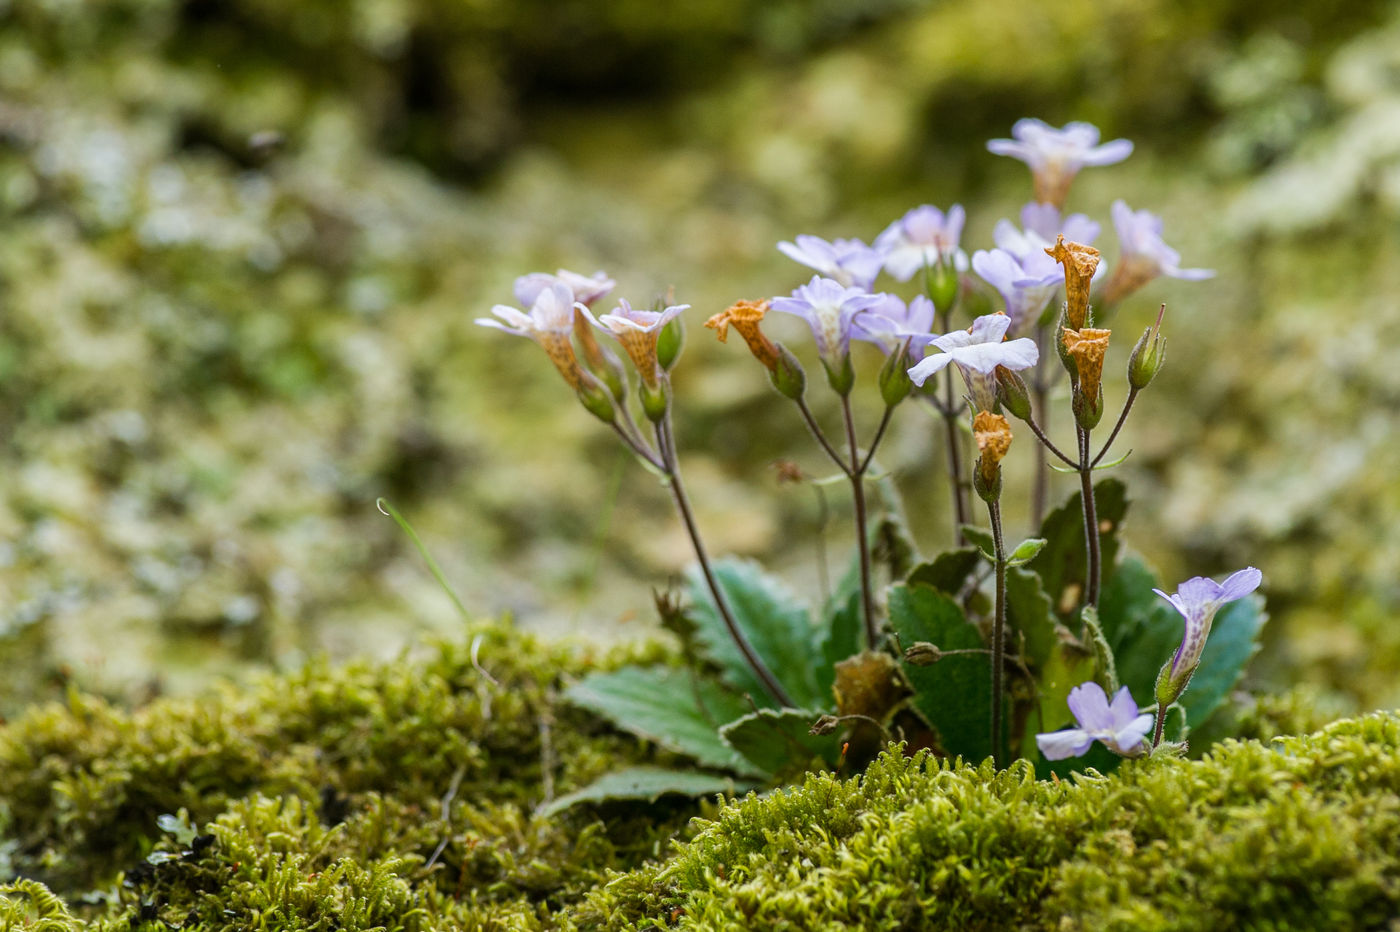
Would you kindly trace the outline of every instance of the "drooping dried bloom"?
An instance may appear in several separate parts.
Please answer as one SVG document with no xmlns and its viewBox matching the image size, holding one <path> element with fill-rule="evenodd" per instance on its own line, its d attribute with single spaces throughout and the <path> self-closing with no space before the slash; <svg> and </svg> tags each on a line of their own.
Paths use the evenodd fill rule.
<svg viewBox="0 0 1400 932">
<path fill-rule="evenodd" d="M 916 207 L 891 224 L 876 238 L 874 248 L 884 255 L 884 268 L 892 276 L 900 281 L 907 281 L 922 269 L 942 263 L 960 270 L 966 268 L 966 257 L 959 248 L 960 237 L 965 220 L 965 212 L 962 206 L 955 204 L 946 213 L 930 205 Z"/>
<path fill-rule="evenodd" d="M 1073 330 L 1066 328 L 1062 331 L 1063 344 L 1076 363 L 1078 369 L 1079 389 L 1092 405 L 1098 397 L 1105 356 L 1111 334 L 1111 330 L 1088 328 Z"/>
<path fill-rule="evenodd" d="M 1091 681 L 1071 689 L 1068 698 L 1068 705 L 1079 727 L 1036 735 L 1037 746 L 1046 760 L 1058 760 L 1084 755 L 1095 740 L 1102 742 L 1110 751 L 1121 756 L 1137 756 L 1144 752 L 1144 737 L 1152 727 L 1153 715 L 1141 713 L 1127 686 L 1120 688 L 1110 703 L 1102 687 Z"/>
<path fill-rule="evenodd" d="M 1222 584 L 1205 577 L 1193 577 L 1180 584 L 1176 593 L 1170 595 L 1159 589 L 1152 590 L 1166 600 L 1182 615 L 1186 622 L 1183 639 L 1171 662 L 1169 681 L 1180 686 L 1166 701 L 1173 702 L 1185 687 L 1185 681 L 1198 665 L 1216 613 L 1222 606 L 1252 593 L 1262 583 L 1262 573 L 1256 568 L 1248 567 L 1230 575 Z"/>
<path fill-rule="evenodd" d="M 882 253 L 858 239 L 836 239 L 830 242 L 812 235 L 797 235 L 795 243 L 783 241 L 776 247 L 790 258 L 817 271 L 821 275 L 832 279 L 845 286 L 869 290 L 884 263 Z"/>
<path fill-rule="evenodd" d="M 745 340 L 754 356 L 771 372 L 776 369 L 779 357 L 778 347 L 760 330 L 760 323 L 769 309 L 769 301 L 740 300 L 724 311 L 714 315 L 706 321 L 705 326 L 715 330 L 720 342 L 727 342 L 728 327 L 732 326 Z"/>
<path fill-rule="evenodd" d="M 856 314 L 881 302 L 883 296 L 868 293 L 862 289 L 844 286 L 832 279 L 814 276 L 810 282 L 794 290 L 790 296 L 772 298 L 771 307 L 774 311 L 793 314 L 807 321 L 812 331 L 820 357 L 830 373 L 843 369 L 848 356 L 852 323 Z"/>
<path fill-rule="evenodd" d="M 612 313 L 595 318 L 586 307 L 583 312 L 593 324 L 614 336 L 627 352 L 644 383 L 653 388 L 658 384 L 660 368 L 657 357 L 657 342 L 661 331 L 670 321 L 690 306 L 686 305 L 669 306 L 660 311 L 634 309 L 626 299 L 621 299 Z"/>
<path fill-rule="evenodd" d="M 1104 291 L 1104 303 L 1112 304 L 1131 294 L 1156 277 L 1165 276 L 1186 280 L 1203 280 L 1215 276 L 1214 270 L 1199 268 L 1183 269 L 1179 267 L 1180 254 L 1162 241 L 1163 220 L 1146 210 L 1134 211 L 1121 199 L 1114 202 L 1111 211 L 1120 244 L 1121 256 Z"/>
<path fill-rule="evenodd" d="M 1067 242 L 1061 233 L 1054 245 L 1045 250 L 1046 254 L 1063 266 L 1066 292 L 1066 314 L 1070 327 L 1076 330 L 1082 329 L 1087 321 L 1091 283 L 1099 264 L 1099 251 L 1093 247 L 1073 242 Z"/>
<path fill-rule="evenodd" d="M 1129 140 L 1120 139 L 1099 145 L 1100 131 L 1090 123 L 1071 122 L 1058 130 L 1039 119 L 1020 119 L 1012 126 L 1013 139 L 994 139 L 986 144 L 990 152 L 1015 158 L 1027 164 L 1033 172 L 1034 196 L 1037 201 L 1063 208 L 1068 189 L 1081 167 L 1107 165 L 1122 161 L 1132 153 L 1133 145 Z"/>
<path fill-rule="evenodd" d="M 507 305 L 496 305 L 491 310 L 501 321 L 488 318 L 477 319 L 475 323 L 532 339 L 542 347 L 570 386 L 579 391 L 592 387 L 592 382 L 586 378 L 576 358 L 570 338 L 574 327 L 575 308 L 572 291 L 565 285 L 555 282 L 548 284 L 537 293 L 528 313 Z"/>
<path fill-rule="evenodd" d="M 983 485 L 989 488 L 995 486 L 1001 461 L 1007 453 L 1012 441 L 1012 433 L 1008 422 L 1005 417 L 982 410 L 975 416 L 973 424 L 974 436 L 979 453 L 979 462 L 978 467 Z"/>
</svg>

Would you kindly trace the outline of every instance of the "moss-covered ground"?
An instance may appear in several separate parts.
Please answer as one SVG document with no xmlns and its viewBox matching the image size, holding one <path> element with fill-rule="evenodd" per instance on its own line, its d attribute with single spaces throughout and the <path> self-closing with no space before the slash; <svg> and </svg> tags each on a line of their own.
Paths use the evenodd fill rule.
<svg viewBox="0 0 1400 932">
<path fill-rule="evenodd" d="M 1381 928 L 1400 908 L 1400 714 L 1338 721 L 1307 737 L 1272 737 L 1277 730 L 1309 727 L 1310 707 L 1295 696 L 1261 701 L 1239 724 L 1251 740 L 1225 741 L 1200 760 L 1157 758 L 1127 763 L 1112 775 L 1037 782 L 1023 764 L 1004 771 L 887 751 L 859 778 L 814 773 L 802 784 L 722 805 L 665 799 L 655 807 L 615 804 L 542 818 L 538 804 L 619 765 L 658 756 L 554 700 L 557 687 L 571 675 L 625 658 L 541 643 L 499 628 L 481 628 L 470 642 L 380 666 L 319 667 L 191 700 L 160 700 L 128 713 L 75 693 L 66 704 L 31 711 L 0 730 L 0 928 L 32 929 L 644 929 L 1218 929 Z M 665 660 L 651 648 L 627 656 Z"/>
</svg>

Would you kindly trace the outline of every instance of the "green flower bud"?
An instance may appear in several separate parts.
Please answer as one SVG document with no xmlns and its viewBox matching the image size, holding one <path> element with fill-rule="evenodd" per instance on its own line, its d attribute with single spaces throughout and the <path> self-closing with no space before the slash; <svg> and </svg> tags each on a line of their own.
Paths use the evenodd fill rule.
<svg viewBox="0 0 1400 932">
<path fill-rule="evenodd" d="M 994 372 L 997 384 L 997 395 L 1003 407 L 1014 416 L 1023 421 L 1030 421 L 1032 414 L 1032 408 L 1026 384 L 1019 374 L 1003 366 L 997 366 Z"/>
<path fill-rule="evenodd" d="M 590 375 L 585 370 L 580 370 L 580 374 L 584 376 L 577 391 L 579 400 L 586 410 L 605 423 L 613 423 L 616 418 L 616 409 L 612 394 L 597 378 Z"/>
<path fill-rule="evenodd" d="M 909 396 L 913 383 L 908 374 L 907 348 L 909 344 L 907 340 L 888 356 L 879 374 L 879 386 L 882 399 L 887 407 L 893 407 Z"/>
<path fill-rule="evenodd" d="M 958 273 L 950 262 L 946 262 L 941 259 L 934 264 L 925 268 L 925 285 L 928 296 L 933 303 L 938 314 L 946 316 L 950 313 L 959 293 L 960 285 Z"/>
<path fill-rule="evenodd" d="M 658 423 L 665 418 L 669 406 L 670 396 L 669 380 L 661 379 L 653 387 L 642 383 L 639 388 L 639 394 L 643 410 L 649 420 L 654 423 Z"/>
<path fill-rule="evenodd" d="M 779 393 L 795 401 L 804 395 L 806 381 L 805 372 L 796 357 L 784 345 L 772 343 L 778 352 L 774 367 L 770 371 L 770 380 Z"/>
<path fill-rule="evenodd" d="M 1128 380 L 1131 387 L 1136 390 L 1144 389 L 1153 380 L 1165 361 L 1165 338 L 1160 332 L 1161 321 L 1166 307 L 1162 304 L 1156 323 L 1145 331 L 1131 353 L 1128 368 Z"/>
<path fill-rule="evenodd" d="M 683 348 L 685 335 L 683 325 L 680 317 L 675 317 L 663 328 L 658 338 L 657 349 L 657 357 L 660 367 L 665 371 L 670 371 L 678 359 Z"/>
<path fill-rule="evenodd" d="M 1078 386 L 1074 387 L 1072 402 L 1073 411 L 1078 425 L 1085 430 L 1092 430 L 1098 425 L 1104 412 L 1102 387 L 1100 383 L 1095 397 L 1091 401 L 1088 395 Z"/>
<path fill-rule="evenodd" d="M 926 666 L 938 662 L 942 657 L 942 651 L 935 644 L 925 641 L 918 641 L 905 650 L 904 659 L 909 663 L 920 666 Z"/>
</svg>

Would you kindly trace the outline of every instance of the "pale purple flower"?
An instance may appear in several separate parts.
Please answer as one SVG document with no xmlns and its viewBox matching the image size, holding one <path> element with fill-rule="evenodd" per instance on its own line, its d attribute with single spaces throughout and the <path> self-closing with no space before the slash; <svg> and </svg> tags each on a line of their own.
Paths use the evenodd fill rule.
<svg viewBox="0 0 1400 932">
<path fill-rule="evenodd" d="M 1004 300 L 1006 313 L 1010 319 L 1009 329 L 1014 334 L 1022 333 L 1035 322 L 1060 286 L 1064 276 L 1060 266 L 1043 251 L 1025 253 L 1022 259 L 1003 247 L 991 251 L 979 250 L 972 255 L 972 269 L 997 290 Z"/>
<path fill-rule="evenodd" d="M 967 267 L 966 255 L 959 248 L 960 237 L 965 220 L 965 211 L 961 205 L 954 204 L 946 214 L 936 207 L 925 205 L 911 209 L 903 217 L 889 225 L 875 240 L 874 248 L 884 256 L 884 269 L 898 281 L 907 281 L 923 268 L 933 266 L 941 262 L 961 271 Z"/>
<path fill-rule="evenodd" d="M 833 371 L 839 370 L 848 356 L 853 317 L 858 313 L 882 301 L 882 295 L 871 294 L 860 288 L 844 286 L 832 279 L 814 276 L 809 283 L 794 290 L 790 297 L 776 297 L 771 301 L 770 310 L 793 314 L 806 320 L 811 328 L 822 360 Z"/>
<path fill-rule="evenodd" d="M 1068 705 L 1079 727 L 1036 735 L 1037 746 L 1047 760 L 1060 760 L 1085 754 L 1095 740 L 1102 742 L 1109 750 L 1121 756 L 1136 756 L 1144 752 L 1144 737 L 1153 727 L 1153 715 L 1141 712 L 1126 686 L 1119 689 L 1110 702 L 1103 688 L 1097 682 L 1089 681 L 1071 689 L 1068 698 Z"/>
<path fill-rule="evenodd" d="M 650 386 L 656 385 L 658 372 L 657 343 L 661 331 L 673 318 L 688 309 L 690 305 L 669 306 L 660 311 L 633 308 L 624 297 L 611 313 L 596 317 L 585 307 L 580 306 L 581 310 L 594 325 L 615 337 L 628 354 L 642 379 Z"/>
<path fill-rule="evenodd" d="M 544 289 L 555 283 L 562 284 L 570 289 L 573 296 L 572 300 L 588 306 L 607 294 L 615 287 L 616 282 L 600 270 L 591 276 L 587 276 L 560 268 L 553 276 L 547 273 L 533 273 L 517 278 L 514 284 L 514 293 L 522 306 L 530 306 Z"/>
<path fill-rule="evenodd" d="M 1100 131 L 1092 124 L 1072 121 L 1059 130 L 1040 120 L 1027 118 L 1016 121 L 1012 129 L 1013 139 L 993 139 L 986 144 L 990 152 L 1015 158 L 1027 164 L 1033 173 L 1036 200 L 1059 207 L 1063 205 L 1070 183 L 1082 167 L 1114 164 L 1127 158 L 1134 148 L 1130 140 L 1120 139 L 1099 145 Z"/>
<path fill-rule="evenodd" d="M 591 386 L 590 379 L 578 364 L 570 338 L 573 332 L 576 306 L 573 292 L 566 284 L 557 281 L 547 283 L 535 293 L 528 312 L 506 305 L 495 305 L 491 311 L 499 320 L 488 318 L 477 319 L 475 323 L 532 339 L 544 349 L 558 370 L 572 387 L 580 391 Z"/>
<path fill-rule="evenodd" d="M 1240 599 L 1256 590 L 1262 581 L 1262 574 L 1257 568 L 1248 567 L 1230 575 L 1222 584 L 1205 577 L 1194 577 L 1181 583 L 1175 593 L 1170 595 L 1159 589 L 1152 590 L 1167 601 L 1185 618 L 1185 630 L 1182 642 L 1173 658 L 1170 674 L 1172 681 L 1191 672 L 1199 662 L 1216 612 L 1225 604 Z"/>
<path fill-rule="evenodd" d="M 996 403 L 996 393 L 994 373 L 997 366 L 1004 366 L 1014 371 L 1034 366 L 1038 359 L 1038 349 L 1033 339 L 1025 338 L 1003 341 L 1012 320 L 1007 314 L 997 313 L 978 317 L 967 330 L 956 330 L 933 339 L 930 344 L 944 352 L 927 356 L 907 371 L 911 379 L 918 386 L 951 363 L 956 364 L 977 410 L 992 411 Z"/>
<path fill-rule="evenodd" d="M 1162 240 L 1163 220 L 1147 210 L 1133 211 L 1121 198 L 1113 203 L 1111 211 L 1120 246 L 1119 262 L 1105 290 L 1104 303 L 1111 304 L 1131 293 L 1158 276 L 1165 276 L 1187 280 L 1201 280 L 1214 277 L 1215 271 L 1202 268 L 1180 269 L 1180 255 Z"/>
<path fill-rule="evenodd" d="M 909 351 L 916 356 L 921 356 L 926 347 L 936 336 L 932 333 L 935 311 L 932 301 L 924 295 L 917 295 L 907 304 L 898 296 L 891 294 L 878 294 L 881 301 L 854 317 L 851 333 L 852 337 L 876 344 L 887 356 L 909 339 Z"/>
<path fill-rule="evenodd" d="M 830 242 L 812 235 L 797 235 L 795 243 L 784 241 L 779 243 L 777 248 L 790 258 L 845 286 L 869 290 L 882 267 L 884 260 L 880 252 L 858 239 L 836 239 Z"/>
<path fill-rule="evenodd" d="M 1008 220 L 1000 221 L 994 231 L 994 239 L 998 247 L 1006 249 L 1019 257 L 1023 252 L 1036 248 L 1041 250 L 1054 244 L 1058 235 L 1063 234 L 1068 241 L 1091 246 L 1101 231 L 1101 225 L 1082 213 L 1075 213 L 1063 218 L 1059 208 L 1052 204 L 1031 201 L 1023 206 L 1020 217 L 1024 233 L 1019 232 Z"/>
</svg>

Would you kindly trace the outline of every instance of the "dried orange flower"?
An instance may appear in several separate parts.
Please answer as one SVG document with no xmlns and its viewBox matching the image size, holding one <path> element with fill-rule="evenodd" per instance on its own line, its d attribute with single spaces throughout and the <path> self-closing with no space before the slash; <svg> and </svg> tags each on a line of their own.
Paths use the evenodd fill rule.
<svg viewBox="0 0 1400 932">
<path fill-rule="evenodd" d="M 979 470 L 984 484 L 989 487 L 995 486 L 1000 463 L 1007 453 L 1012 441 L 1012 434 L 1009 423 L 1005 417 L 983 410 L 974 417 L 973 428 L 974 436 L 979 452 Z"/>
<path fill-rule="evenodd" d="M 1066 313 L 1070 326 L 1076 330 L 1082 329 L 1087 321 L 1091 281 L 1099 263 L 1099 251 L 1093 247 L 1064 240 L 1064 236 L 1060 233 L 1054 246 L 1046 248 L 1045 252 L 1063 266 L 1065 275 L 1066 297 Z"/>
<path fill-rule="evenodd" d="M 771 372 L 776 369 L 779 357 L 778 347 L 762 333 L 759 325 L 769 308 L 769 301 L 757 301 L 741 300 L 722 312 L 707 319 L 705 326 L 715 330 L 720 341 L 727 342 L 728 327 L 733 326 L 745 340 L 754 356 Z"/>
<path fill-rule="evenodd" d="M 1064 328 L 1062 335 L 1063 344 L 1068 353 L 1075 359 L 1079 376 L 1079 389 L 1092 404 L 1098 397 L 1104 360 L 1111 332 L 1106 329 L 1085 328 L 1078 330 Z"/>
</svg>

